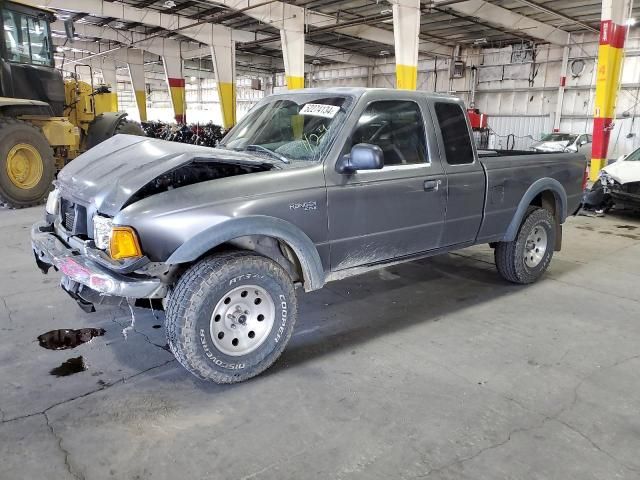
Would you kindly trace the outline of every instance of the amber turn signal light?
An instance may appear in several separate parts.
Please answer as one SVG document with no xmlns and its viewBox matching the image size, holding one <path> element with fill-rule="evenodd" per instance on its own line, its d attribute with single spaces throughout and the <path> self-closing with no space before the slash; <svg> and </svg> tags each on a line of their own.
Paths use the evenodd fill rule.
<svg viewBox="0 0 640 480">
<path fill-rule="evenodd" d="M 111 257 L 117 260 L 121 259 L 142 257 L 142 252 L 136 233 L 131 227 L 121 226 L 116 226 L 112 229 L 109 252 Z"/>
</svg>

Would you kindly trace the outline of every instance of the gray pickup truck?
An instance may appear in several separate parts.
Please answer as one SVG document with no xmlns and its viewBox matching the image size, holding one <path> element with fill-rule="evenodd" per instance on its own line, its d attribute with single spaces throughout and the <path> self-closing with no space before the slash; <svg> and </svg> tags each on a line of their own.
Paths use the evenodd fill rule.
<svg viewBox="0 0 640 480">
<path fill-rule="evenodd" d="M 538 280 L 561 245 L 561 223 L 578 209 L 582 193 L 586 160 L 581 154 L 489 151 L 476 152 L 463 103 L 458 98 L 421 92 L 380 89 L 334 88 L 293 91 L 266 97 L 213 149 L 125 135 L 116 136 L 82 155 L 61 171 L 47 202 L 45 220 L 34 225 L 31 233 L 36 262 L 44 274 L 52 266 L 62 273 L 61 286 L 88 312 L 95 304 L 128 302 L 145 307 L 155 302 L 165 308 L 167 340 L 172 352 L 183 366 L 198 377 L 222 383 L 240 382 L 262 372 L 278 358 L 291 336 L 297 316 L 296 285 L 307 291 L 319 290 L 327 282 L 388 265 L 484 243 L 493 246 L 498 272 L 508 281 L 525 284 Z"/>
</svg>

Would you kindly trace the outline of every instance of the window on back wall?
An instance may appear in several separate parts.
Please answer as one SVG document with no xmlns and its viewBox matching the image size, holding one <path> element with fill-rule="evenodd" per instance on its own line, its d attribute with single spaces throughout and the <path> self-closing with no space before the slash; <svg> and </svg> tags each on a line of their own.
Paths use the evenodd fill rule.
<svg viewBox="0 0 640 480">
<path fill-rule="evenodd" d="M 530 43 L 513 44 L 512 46 L 511 63 L 530 63 L 534 61 L 534 52 L 533 47 Z"/>
</svg>

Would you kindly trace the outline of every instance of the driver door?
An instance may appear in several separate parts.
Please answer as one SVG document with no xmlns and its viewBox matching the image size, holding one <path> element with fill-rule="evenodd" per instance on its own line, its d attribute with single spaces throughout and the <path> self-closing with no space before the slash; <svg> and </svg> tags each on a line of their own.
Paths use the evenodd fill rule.
<svg viewBox="0 0 640 480">
<path fill-rule="evenodd" d="M 425 124 L 432 125 L 427 106 L 413 99 L 388 101 L 372 101 L 354 112 L 355 118 L 359 118 L 342 150 L 341 155 L 349 153 L 353 145 L 360 143 L 375 144 L 383 150 L 385 166 L 381 169 L 344 174 L 337 173 L 333 164 L 327 164 L 326 170 L 331 266 L 332 271 L 375 263 L 434 249 L 440 246 L 444 225 L 447 187 L 444 173 L 436 152 L 427 147 L 437 143 L 427 138 L 434 132 L 425 130 Z"/>
</svg>

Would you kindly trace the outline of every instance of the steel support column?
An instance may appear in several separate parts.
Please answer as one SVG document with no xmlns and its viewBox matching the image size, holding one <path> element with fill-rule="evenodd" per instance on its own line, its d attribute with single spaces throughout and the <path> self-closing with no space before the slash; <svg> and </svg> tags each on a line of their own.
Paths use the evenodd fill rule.
<svg viewBox="0 0 640 480">
<path fill-rule="evenodd" d="M 610 133 L 613 128 L 616 102 L 622 68 L 624 47 L 627 31 L 626 23 L 629 17 L 631 0 L 603 0 L 602 5 L 601 23 L 598 56 L 593 131 L 592 157 L 590 167 L 590 178 L 594 181 L 598 178 L 600 170 L 607 164 L 607 158 Z"/>
<path fill-rule="evenodd" d="M 396 87 L 399 89 L 415 90 L 417 86 L 417 76 L 418 54 L 420 27 L 420 0 L 395 0 L 392 2 L 393 8 L 393 19 L 396 67 Z"/>
<path fill-rule="evenodd" d="M 212 39 L 215 39 L 215 44 L 210 46 L 211 50 L 211 54 L 215 72 L 219 99 L 224 128 L 229 128 L 236 124 L 236 80 L 235 57 L 235 42 L 233 42 L 230 29 L 222 30 L 215 35 L 212 35 Z"/>
<path fill-rule="evenodd" d="M 108 99 L 108 109 L 110 111 L 118 111 L 117 83 L 116 66 L 114 59 L 104 57 L 101 60 L 101 67 L 103 80 L 106 85 L 110 87 L 111 94 L 110 92 Z"/>
<path fill-rule="evenodd" d="M 304 16 L 297 14 L 284 19 L 280 31 L 282 49 L 287 87 L 290 89 L 295 89 L 304 88 L 304 48 L 305 44 L 304 27 Z"/>
<path fill-rule="evenodd" d="M 178 124 L 182 124 L 186 123 L 186 109 L 185 86 L 185 80 L 183 76 L 183 68 L 182 61 L 179 50 L 171 49 L 165 46 L 163 58 L 165 73 L 174 113 L 174 118 Z"/>
<path fill-rule="evenodd" d="M 560 81 L 557 96 L 557 102 L 555 115 L 554 122 L 554 132 L 558 132 L 560 128 L 562 113 L 566 83 L 568 65 L 568 61 L 570 48 L 566 45 L 563 49 L 563 54 L 561 66 Z"/>
<path fill-rule="evenodd" d="M 129 74 L 131 81 L 140 118 L 140 121 L 147 121 L 146 98 L 146 93 L 144 67 L 144 52 L 139 49 L 127 49 L 127 62 Z"/>
</svg>

